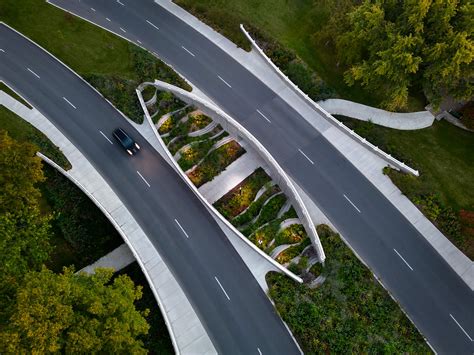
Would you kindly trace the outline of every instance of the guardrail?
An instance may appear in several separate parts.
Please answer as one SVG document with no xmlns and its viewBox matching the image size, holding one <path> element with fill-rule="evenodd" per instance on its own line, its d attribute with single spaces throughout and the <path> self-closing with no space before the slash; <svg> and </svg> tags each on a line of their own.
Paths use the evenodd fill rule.
<svg viewBox="0 0 474 355">
<path fill-rule="evenodd" d="M 389 163 L 393 167 L 397 169 L 414 175 L 419 177 L 419 172 L 388 154 L 362 137 L 335 118 L 314 101 L 295 84 L 277 67 L 258 45 L 255 41 L 245 29 L 241 23 L 240 29 L 251 43 L 251 45 L 269 65 L 275 73 L 283 79 L 296 94 L 305 100 L 320 114 L 328 121 L 340 129 L 344 133 L 348 135 L 348 136 L 362 144 Z"/>
<path fill-rule="evenodd" d="M 150 124 L 159 142 L 165 150 L 168 157 L 173 166 L 198 197 L 206 206 L 210 212 L 214 214 L 248 245 L 273 265 L 280 270 L 295 280 L 301 283 L 302 279 L 271 258 L 246 238 L 206 200 L 173 158 L 167 148 L 153 123 L 145 106 L 140 90 L 147 85 L 152 85 L 163 91 L 167 91 L 172 93 L 185 102 L 194 104 L 202 111 L 221 124 L 224 129 L 230 133 L 238 137 L 245 138 L 247 142 L 251 143 L 253 148 L 262 155 L 269 166 L 275 173 L 280 186 L 294 202 L 294 206 L 299 215 L 302 216 L 302 221 L 315 248 L 322 263 L 325 259 L 325 255 L 314 225 L 311 221 L 309 214 L 304 205 L 295 188 L 283 170 L 263 146 L 242 126 L 224 112 L 210 103 L 193 94 L 172 85 L 157 80 L 155 83 L 142 83 L 136 91 L 147 120 Z"/>
</svg>

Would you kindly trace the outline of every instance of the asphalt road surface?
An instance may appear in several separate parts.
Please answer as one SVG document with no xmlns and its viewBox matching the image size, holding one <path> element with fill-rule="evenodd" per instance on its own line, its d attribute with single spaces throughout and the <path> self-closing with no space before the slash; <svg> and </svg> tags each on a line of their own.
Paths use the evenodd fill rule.
<svg viewBox="0 0 474 355">
<path fill-rule="evenodd" d="M 335 224 L 339 230 L 385 285 L 435 349 L 439 352 L 472 354 L 474 350 L 474 294 L 452 269 L 385 197 L 344 157 L 302 117 L 257 78 L 197 31 L 150 0 L 52 0 L 52 2 L 81 16 L 149 49 L 175 68 L 236 119 L 260 140 L 283 167 Z M 270 121 L 264 120 L 257 110 L 264 114 Z"/>
<path fill-rule="evenodd" d="M 181 285 L 208 332 L 218 352 L 224 354 L 287 354 L 300 353 L 296 345 L 274 308 L 246 266 L 204 206 L 169 165 L 140 135 L 126 119 L 84 82 L 52 57 L 5 26 L 0 24 L 0 78 L 22 95 L 49 119 L 86 156 L 119 196 L 158 250 Z M 112 139 L 112 131 L 120 125 L 142 146 L 138 155 L 131 157 Z"/>
</svg>

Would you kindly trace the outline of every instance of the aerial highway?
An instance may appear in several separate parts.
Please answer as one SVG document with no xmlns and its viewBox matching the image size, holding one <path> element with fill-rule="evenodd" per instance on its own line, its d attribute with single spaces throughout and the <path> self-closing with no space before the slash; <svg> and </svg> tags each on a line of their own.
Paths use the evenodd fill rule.
<svg viewBox="0 0 474 355">
<path fill-rule="evenodd" d="M 270 152 L 287 172 L 305 191 L 333 222 L 355 250 L 381 280 L 436 351 L 442 353 L 455 353 L 472 354 L 474 350 L 474 295 L 472 291 L 398 210 L 343 156 L 302 117 L 275 93 L 225 52 L 184 22 L 151 0 L 67 0 L 50 0 L 55 4 L 143 46 L 170 64 L 251 132 Z"/>
<path fill-rule="evenodd" d="M 16 90 L 52 122 L 89 160 L 114 190 L 151 240 L 184 290 L 219 353 L 226 354 L 299 354 L 299 349 L 269 300 L 239 256 L 204 206 L 171 167 L 133 127 L 125 118 L 88 85 L 54 58 L 29 41 L 0 23 L 0 79 Z M 113 139 L 112 132 L 118 127 L 123 127 L 141 146 L 140 152 L 131 158 Z"/>
</svg>

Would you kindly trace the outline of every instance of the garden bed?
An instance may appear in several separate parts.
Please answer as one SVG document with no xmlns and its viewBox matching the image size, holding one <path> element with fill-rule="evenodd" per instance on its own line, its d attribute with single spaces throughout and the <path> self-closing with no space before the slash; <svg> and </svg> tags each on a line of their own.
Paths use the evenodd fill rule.
<svg viewBox="0 0 474 355">
<path fill-rule="evenodd" d="M 271 179 L 262 168 L 258 168 L 243 181 L 214 203 L 214 207 L 227 219 L 231 219 L 235 217 L 247 208 L 254 200 L 258 192 L 263 186 L 271 181 Z"/>
<path fill-rule="evenodd" d="M 207 140 L 213 137 L 221 139 L 229 135 L 228 133 L 223 131 L 222 127 L 218 124 L 212 131 L 198 136 L 188 136 L 190 135 L 178 137 L 168 144 L 168 148 L 172 155 L 176 154 L 178 151 L 180 149 L 186 145 L 191 143 L 200 141 Z"/>
<path fill-rule="evenodd" d="M 271 197 L 268 201 L 261 209 L 256 220 L 248 226 L 247 226 L 241 231 L 245 236 L 249 236 L 251 234 L 261 226 L 270 221 L 277 219 L 279 212 L 287 200 L 287 197 L 282 193 L 275 196 Z"/>
<path fill-rule="evenodd" d="M 231 141 L 211 152 L 202 163 L 197 166 L 192 172 L 188 173 L 188 176 L 195 186 L 199 187 L 208 182 L 218 175 L 229 165 L 245 153 L 245 150 L 235 141 Z"/>
</svg>

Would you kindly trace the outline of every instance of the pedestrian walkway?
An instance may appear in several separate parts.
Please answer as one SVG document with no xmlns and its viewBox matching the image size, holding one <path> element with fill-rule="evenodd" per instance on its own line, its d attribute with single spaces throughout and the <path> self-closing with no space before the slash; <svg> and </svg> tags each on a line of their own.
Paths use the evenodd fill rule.
<svg viewBox="0 0 474 355">
<path fill-rule="evenodd" d="M 261 158 L 251 150 L 247 150 L 246 153 L 233 162 L 222 172 L 212 180 L 204 184 L 197 190 L 207 199 L 210 204 L 212 204 L 218 200 L 233 188 L 254 172 L 256 169 L 265 165 Z"/>
<path fill-rule="evenodd" d="M 408 113 L 399 113 L 391 112 L 350 101 L 341 99 L 330 99 L 317 102 L 323 109 L 332 114 L 345 116 L 364 121 L 369 121 L 375 124 L 391 128 L 402 130 L 415 130 L 425 128 L 430 126 L 433 124 L 435 117 L 428 111 L 424 111 Z"/>
<path fill-rule="evenodd" d="M 95 269 L 100 268 L 111 268 L 115 271 L 119 271 L 136 261 L 134 256 L 132 252 L 125 242 L 124 243 L 106 255 L 102 257 L 92 264 L 89 265 L 78 271 L 83 272 L 90 274 L 95 273 Z"/>
</svg>

